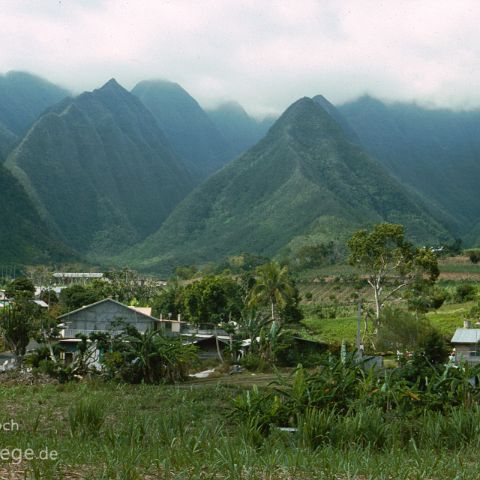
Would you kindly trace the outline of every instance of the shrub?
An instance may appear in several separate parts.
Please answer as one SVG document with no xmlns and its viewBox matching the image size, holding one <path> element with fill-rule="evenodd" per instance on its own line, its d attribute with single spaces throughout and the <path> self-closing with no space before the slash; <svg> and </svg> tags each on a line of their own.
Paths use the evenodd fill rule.
<svg viewBox="0 0 480 480">
<path fill-rule="evenodd" d="M 469 258 L 471 262 L 471 263 L 476 264 L 480 261 L 480 250 L 470 250 L 468 253 Z"/>
<path fill-rule="evenodd" d="M 407 349 L 412 350 L 418 348 L 422 340 L 430 331 L 432 327 L 425 316 L 416 314 L 397 308 L 385 307 L 382 313 L 377 342 L 378 347 L 388 350 Z"/>
<path fill-rule="evenodd" d="M 458 303 L 462 303 L 474 300 L 476 295 L 476 288 L 471 284 L 461 284 L 456 287 L 454 296 L 454 300 Z"/>
<path fill-rule="evenodd" d="M 420 349 L 423 350 L 425 357 L 433 364 L 442 364 L 446 362 L 448 358 L 449 352 L 445 341 L 441 334 L 437 330 L 433 329 L 420 341 Z"/>
<path fill-rule="evenodd" d="M 240 360 L 240 364 L 248 370 L 253 371 L 267 371 L 271 370 L 271 365 L 268 365 L 263 358 L 256 354 L 248 353 Z"/>
</svg>

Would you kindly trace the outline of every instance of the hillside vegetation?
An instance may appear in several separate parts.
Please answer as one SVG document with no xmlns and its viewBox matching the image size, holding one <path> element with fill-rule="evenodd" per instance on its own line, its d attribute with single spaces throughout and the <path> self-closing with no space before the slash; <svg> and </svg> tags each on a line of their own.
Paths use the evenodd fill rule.
<svg viewBox="0 0 480 480">
<path fill-rule="evenodd" d="M 195 99 L 190 96 L 181 86 L 175 83 L 161 80 L 139 82 L 132 91 L 152 113 L 160 127 L 164 132 L 168 140 L 177 153 L 184 161 L 196 183 L 207 177 L 221 167 L 231 159 L 233 155 L 228 143 Z"/>
<path fill-rule="evenodd" d="M 219 105 L 216 109 L 206 112 L 217 128 L 229 144 L 232 159 L 254 145 L 265 135 L 269 127 L 274 123 L 272 118 L 270 124 L 268 118 L 261 122 L 257 121 L 248 115 L 241 105 L 236 102 L 230 102 Z"/>
<path fill-rule="evenodd" d="M 73 260 L 79 257 L 73 251 L 65 246 L 47 227 L 38 216 L 32 203 L 27 196 L 19 183 L 4 167 L 0 165 L 0 247 L 0 264 L 4 265 L 59 262 Z"/>
<path fill-rule="evenodd" d="M 356 132 L 361 142 L 377 161 L 404 184 L 423 197 L 433 209 L 440 209 L 445 212 L 450 226 L 458 235 L 463 235 L 467 241 L 474 243 L 480 238 L 480 229 L 478 225 L 480 217 L 480 192 L 478 188 L 478 181 L 480 177 L 480 165 L 478 161 L 480 153 L 480 111 L 460 112 L 426 109 L 414 104 L 399 103 L 385 104 L 374 98 L 366 96 L 341 106 L 339 110 Z"/>
<path fill-rule="evenodd" d="M 112 80 L 101 88 L 72 99 L 67 99 L 52 108 L 39 119 L 7 160 L 6 165 L 28 193 L 38 211 L 61 238 L 74 248 L 94 256 L 111 255 L 125 246 L 133 244 L 156 230 L 174 207 L 192 187 L 192 181 L 181 161 L 175 155 L 151 114 L 138 99 Z"/>
<path fill-rule="evenodd" d="M 359 147 L 348 140 L 339 124 L 313 99 L 304 98 L 290 106 L 261 142 L 202 184 L 181 203 L 157 232 L 123 258 L 126 263 L 133 263 L 141 269 L 168 271 L 175 265 L 197 263 L 219 259 L 242 251 L 271 256 L 291 243 L 313 242 L 331 240 L 343 244 L 352 230 L 383 221 L 405 224 L 408 238 L 418 242 L 432 242 L 450 238 L 446 229 L 427 212 L 420 201 L 406 191 L 380 167 Z"/>
<path fill-rule="evenodd" d="M 11 71 L 0 77 L 0 123 L 11 132 L 17 135 L 23 135 L 42 112 L 46 109 L 69 95 L 68 91 L 41 78 L 28 73 Z"/>
</svg>

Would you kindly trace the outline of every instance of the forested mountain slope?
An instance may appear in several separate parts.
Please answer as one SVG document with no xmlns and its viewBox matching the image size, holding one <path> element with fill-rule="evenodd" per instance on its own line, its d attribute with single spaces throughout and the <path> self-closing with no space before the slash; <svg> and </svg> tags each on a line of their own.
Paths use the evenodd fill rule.
<svg viewBox="0 0 480 480">
<path fill-rule="evenodd" d="M 17 135 L 23 135 L 37 118 L 47 108 L 69 95 L 68 91 L 41 78 L 24 72 L 18 72 L 12 71 L 0 77 L 0 123 L 11 132 Z"/>
<path fill-rule="evenodd" d="M 205 262 L 243 251 L 271 256 L 300 236 L 312 235 L 316 238 L 336 240 L 360 227 L 384 221 L 403 223 L 409 237 L 416 241 L 423 242 L 449 238 L 446 229 L 429 215 L 418 200 L 410 195 L 358 146 L 348 140 L 342 128 L 318 102 L 308 98 L 303 98 L 290 106 L 258 144 L 214 175 L 189 195 L 175 210 L 158 231 L 124 257 L 124 261 L 131 262 L 144 269 L 166 271 L 174 265 Z"/>
<path fill-rule="evenodd" d="M 400 181 L 417 192 L 429 202 L 444 210 L 451 218 L 450 227 L 463 237 L 480 218 L 480 111 L 458 112 L 447 110 L 429 110 L 416 105 L 403 103 L 385 104 L 374 98 L 366 96 L 339 107 L 340 111 L 357 133 L 362 144 L 375 158 L 381 164 Z"/>
<path fill-rule="evenodd" d="M 78 259 L 78 255 L 59 241 L 41 220 L 33 205 L 18 182 L 1 164 L 0 166 L 0 264 L 4 265 L 13 264 L 32 264 L 56 262 L 71 261 Z"/>
<path fill-rule="evenodd" d="M 228 102 L 220 105 L 214 109 L 206 112 L 228 143 L 232 159 L 257 143 L 266 133 L 269 127 L 268 122 L 260 122 L 249 116 L 240 104 L 236 102 Z"/>
<path fill-rule="evenodd" d="M 17 136 L 10 131 L 4 126 L 0 124 L 0 164 L 3 163 L 3 159 L 6 157 L 13 147 L 18 140 Z"/>
<path fill-rule="evenodd" d="M 232 153 L 226 141 L 196 100 L 192 97 L 178 84 L 162 80 L 141 81 L 132 91 L 152 113 L 174 149 L 184 161 L 197 183 L 221 167 L 231 159 Z"/>
<path fill-rule="evenodd" d="M 109 256 L 125 247 L 139 241 L 156 230 L 176 205 L 192 189 L 192 181 L 181 161 L 176 157 L 152 115 L 136 97 L 111 80 L 100 89 L 64 100 L 48 111 L 38 120 L 8 158 L 5 165 L 22 184 L 45 221 L 71 246 L 82 252 L 94 255 Z"/>
</svg>

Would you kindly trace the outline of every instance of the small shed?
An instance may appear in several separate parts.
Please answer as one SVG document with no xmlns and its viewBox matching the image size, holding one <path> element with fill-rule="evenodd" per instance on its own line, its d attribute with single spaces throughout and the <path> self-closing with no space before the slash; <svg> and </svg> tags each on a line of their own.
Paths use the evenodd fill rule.
<svg viewBox="0 0 480 480">
<path fill-rule="evenodd" d="M 203 360 L 215 358 L 218 358 L 218 349 L 221 353 L 230 346 L 230 336 L 200 335 L 199 335 L 189 337 L 184 336 L 184 344 L 192 344 L 198 347 L 198 354 L 199 358 Z M 217 339 L 218 341 L 218 348 L 217 345 Z"/>
<path fill-rule="evenodd" d="M 456 362 L 465 361 L 471 364 L 476 364 L 480 363 L 480 329 L 474 328 L 458 328 L 452 338 L 451 343 L 455 350 Z"/>
</svg>

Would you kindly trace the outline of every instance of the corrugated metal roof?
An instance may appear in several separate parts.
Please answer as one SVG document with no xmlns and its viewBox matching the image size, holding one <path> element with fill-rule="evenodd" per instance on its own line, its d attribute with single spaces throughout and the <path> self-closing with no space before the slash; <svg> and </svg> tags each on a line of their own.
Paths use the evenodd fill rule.
<svg viewBox="0 0 480 480">
<path fill-rule="evenodd" d="M 33 300 L 33 302 L 39 306 L 44 308 L 48 308 L 48 305 L 45 301 L 41 300 Z"/>
<path fill-rule="evenodd" d="M 451 340 L 451 343 L 468 343 L 475 344 L 480 341 L 480 329 L 458 328 L 455 333 Z"/>
<path fill-rule="evenodd" d="M 103 273 L 91 272 L 57 272 L 53 273 L 53 278 L 102 278 L 104 274 Z"/>
</svg>

